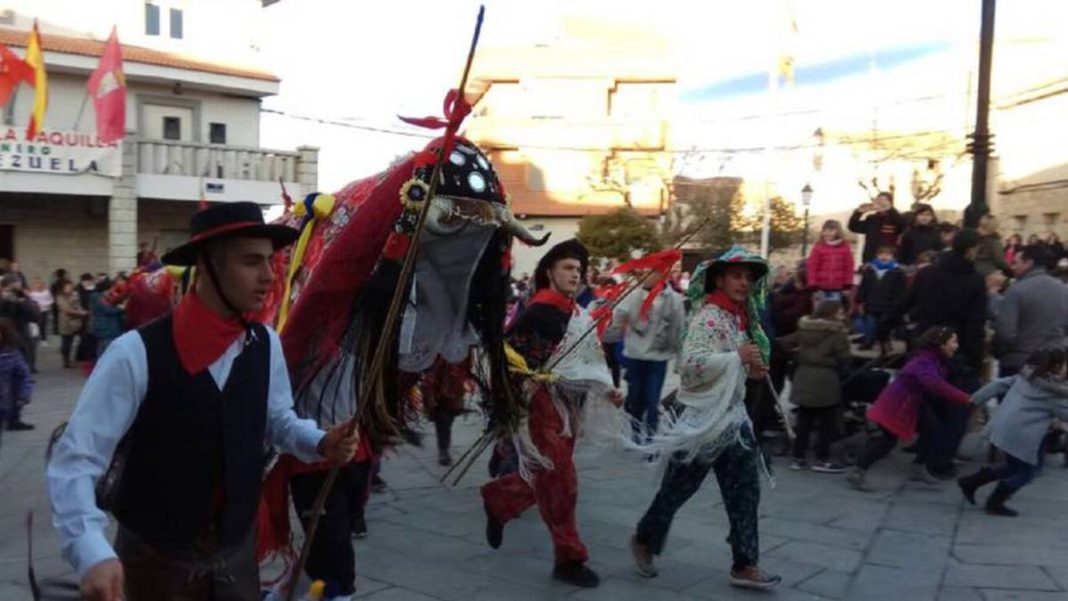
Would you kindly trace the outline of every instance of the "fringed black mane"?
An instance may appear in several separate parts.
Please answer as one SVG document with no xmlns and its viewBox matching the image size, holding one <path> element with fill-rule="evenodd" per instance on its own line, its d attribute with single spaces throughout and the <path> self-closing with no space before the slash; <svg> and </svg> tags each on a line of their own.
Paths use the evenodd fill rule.
<svg viewBox="0 0 1068 601">
<path fill-rule="evenodd" d="M 512 236 L 500 228 L 493 235 L 474 275 L 469 298 L 468 319 L 479 334 L 489 365 L 489 394 L 483 397 L 484 410 L 490 419 L 490 429 L 508 429 L 517 425 L 522 412 L 517 397 L 511 389 L 505 347 L 504 325 L 510 288 L 510 268 L 506 267 L 503 258 L 509 255 L 512 240 Z"/>
</svg>

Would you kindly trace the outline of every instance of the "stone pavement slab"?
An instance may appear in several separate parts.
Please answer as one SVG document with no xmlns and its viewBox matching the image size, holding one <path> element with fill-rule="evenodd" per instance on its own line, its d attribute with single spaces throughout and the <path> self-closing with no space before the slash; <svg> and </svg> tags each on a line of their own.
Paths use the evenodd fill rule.
<svg viewBox="0 0 1068 601">
<path fill-rule="evenodd" d="M 382 475 L 390 485 L 385 493 L 372 495 L 368 509 L 369 537 L 355 542 L 359 599 L 374 601 L 547 601 L 556 599 L 642 601 L 752 600 L 760 596 L 729 587 L 730 551 L 725 541 L 729 528 L 714 478 L 678 513 L 655 580 L 639 577 L 631 564 L 628 539 L 659 484 L 657 468 L 626 452 L 580 446 L 576 461 L 580 476 L 579 529 L 590 549 L 592 566 L 603 576 L 601 588 L 580 591 L 551 580 L 552 545 L 535 509 L 506 526 L 504 547 L 494 552 L 484 544 L 484 518 L 477 489 L 487 478 L 483 456 L 456 489 L 440 485 L 432 432 L 424 448 L 406 447 L 386 456 Z M 776 488 L 762 491 L 761 544 L 764 568 L 783 574 L 784 583 L 769 600 L 1003 601 L 1068 601 L 1068 515 L 1063 510 L 1068 499 L 1068 473 L 1055 462 L 1011 502 L 1024 514 L 1015 520 L 993 518 L 963 502 L 953 482 L 931 489 L 906 482 L 903 469 L 911 457 L 897 453 L 875 467 L 870 478 L 879 491 L 867 495 L 850 490 L 842 477 L 787 470 L 785 459 L 775 461 Z M 69 415 L 83 380 L 79 374 L 59 368 L 53 349 L 42 349 L 42 372 L 34 399 L 25 417 L 39 426 L 34 432 L 4 434 L 0 451 L 0 582 L 0 601 L 27 600 L 24 522 L 27 511 L 34 510 L 34 563 L 48 599 L 77 599 L 75 577 L 59 552 L 43 484 L 44 453 L 49 431 Z M 481 423 L 475 416 L 458 421 L 454 435 L 456 451 L 462 451 L 477 438 Z"/>
</svg>

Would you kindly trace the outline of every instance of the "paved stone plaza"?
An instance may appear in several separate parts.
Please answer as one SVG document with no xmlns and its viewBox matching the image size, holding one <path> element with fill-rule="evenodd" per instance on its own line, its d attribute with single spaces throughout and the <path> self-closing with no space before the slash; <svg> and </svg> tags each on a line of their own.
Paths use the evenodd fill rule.
<svg viewBox="0 0 1068 601">
<path fill-rule="evenodd" d="M 575 590 L 550 580 L 551 546 L 536 510 L 506 528 L 504 546 L 496 552 L 486 547 L 477 486 L 486 478 L 485 461 L 480 461 L 456 490 L 440 486 L 431 435 L 428 448 L 405 448 L 386 459 L 383 474 L 391 489 L 373 496 L 368 513 L 370 536 L 357 543 L 358 597 L 370 601 L 611 599 L 644 601 L 722 599 L 950 601 L 1068 601 L 1068 471 L 1060 466 L 1060 457 L 1050 457 L 1051 466 L 1011 504 L 1023 514 L 1019 519 L 991 518 L 963 502 L 954 484 L 932 490 L 905 483 L 902 455 L 877 466 L 871 478 L 881 492 L 867 495 L 849 490 L 843 477 L 790 472 L 782 459 L 777 464 L 777 488 L 764 491 L 761 523 L 763 566 L 784 576 L 784 585 L 770 595 L 733 590 L 726 585 L 731 556 L 724 540 L 728 529 L 713 477 L 677 518 L 656 579 L 644 580 L 632 568 L 626 542 L 655 489 L 655 470 L 633 454 L 582 449 L 577 462 L 581 473 L 579 525 L 603 582 L 598 590 Z M 49 430 L 68 417 L 83 379 L 75 370 L 60 371 L 54 347 L 41 349 L 43 365 L 35 398 L 25 417 L 39 427 L 30 433 L 4 433 L 0 456 L 0 601 L 27 600 L 25 516 L 29 509 L 36 511 L 34 564 L 47 599 L 77 599 L 73 573 L 59 555 L 43 485 L 43 454 Z M 457 424 L 456 449 L 463 449 L 477 436 L 478 420 L 473 417 Z"/>
</svg>

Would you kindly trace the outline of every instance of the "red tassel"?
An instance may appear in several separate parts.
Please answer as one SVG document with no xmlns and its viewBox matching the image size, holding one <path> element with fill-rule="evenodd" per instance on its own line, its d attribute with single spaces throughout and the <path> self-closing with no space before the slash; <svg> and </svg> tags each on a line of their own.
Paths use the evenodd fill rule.
<svg viewBox="0 0 1068 601">
<path fill-rule="evenodd" d="M 411 241 L 410 237 L 404 234 L 396 232 L 391 232 L 386 242 L 383 252 L 383 257 L 394 260 L 402 260 L 406 254 L 410 245 Z"/>
</svg>

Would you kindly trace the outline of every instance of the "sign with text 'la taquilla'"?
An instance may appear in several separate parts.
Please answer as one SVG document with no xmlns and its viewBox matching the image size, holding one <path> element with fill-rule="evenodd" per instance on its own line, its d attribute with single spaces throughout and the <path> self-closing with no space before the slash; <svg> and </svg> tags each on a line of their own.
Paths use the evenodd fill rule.
<svg viewBox="0 0 1068 601">
<path fill-rule="evenodd" d="M 86 173 L 118 178 L 121 174 L 121 142 L 102 143 L 93 133 L 65 131 L 40 131 L 31 139 L 26 139 L 24 127 L 0 129 L 0 170 L 62 175 L 72 175 Z"/>
</svg>

